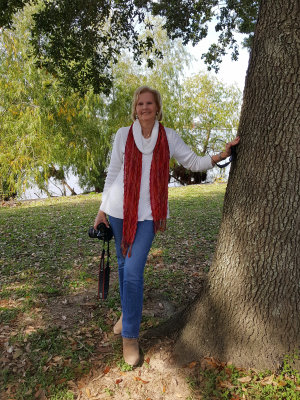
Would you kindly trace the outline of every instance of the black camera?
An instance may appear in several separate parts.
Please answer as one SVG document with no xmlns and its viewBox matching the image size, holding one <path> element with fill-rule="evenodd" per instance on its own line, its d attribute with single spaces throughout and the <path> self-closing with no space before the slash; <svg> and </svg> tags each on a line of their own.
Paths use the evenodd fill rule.
<svg viewBox="0 0 300 400">
<path fill-rule="evenodd" d="M 100 223 L 97 227 L 97 229 L 94 229 L 94 227 L 90 227 L 89 232 L 88 230 L 89 237 L 93 238 L 97 238 L 100 240 L 106 241 L 107 242 L 111 240 L 113 236 L 113 233 L 111 227 L 107 227 L 104 223 Z"/>
</svg>

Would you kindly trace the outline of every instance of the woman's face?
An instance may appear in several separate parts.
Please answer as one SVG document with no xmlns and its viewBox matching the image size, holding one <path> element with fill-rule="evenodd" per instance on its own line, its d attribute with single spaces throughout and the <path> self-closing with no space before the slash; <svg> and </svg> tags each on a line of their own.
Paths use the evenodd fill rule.
<svg viewBox="0 0 300 400">
<path fill-rule="evenodd" d="M 150 92 L 145 92 L 141 94 L 140 93 L 136 106 L 136 113 L 140 122 L 154 122 L 156 118 L 156 114 L 158 110 L 153 94 Z"/>
</svg>

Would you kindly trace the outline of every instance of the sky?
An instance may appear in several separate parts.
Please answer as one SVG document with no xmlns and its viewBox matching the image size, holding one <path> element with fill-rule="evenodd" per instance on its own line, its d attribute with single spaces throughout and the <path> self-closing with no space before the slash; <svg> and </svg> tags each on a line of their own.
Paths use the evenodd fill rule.
<svg viewBox="0 0 300 400">
<path fill-rule="evenodd" d="M 244 48 L 241 45 L 239 51 L 240 53 L 238 61 L 232 61 L 229 53 L 223 57 L 219 72 L 216 74 L 212 71 L 208 72 L 213 75 L 214 75 L 228 85 L 236 83 L 241 90 L 243 91 L 245 80 L 246 73 L 248 65 L 249 58 L 249 54 L 248 50 Z M 207 71 L 207 67 L 203 60 L 201 59 L 201 55 L 210 47 L 208 46 L 214 42 L 217 43 L 217 39 L 218 35 L 214 30 L 214 26 L 212 25 L 209 30 L 207 38 L 203 39 L 198 45 L 194 47 L 191 45 L 187 46 L 188 50 L 196 59 L 191 63 L 191 67 L 187 72 L 187 74 L 191 74 L 199 72 L 200 70 Z M 244 35 L 240 34 L 236 34 L 235 37 L 240 45 Z"/>
</svg>

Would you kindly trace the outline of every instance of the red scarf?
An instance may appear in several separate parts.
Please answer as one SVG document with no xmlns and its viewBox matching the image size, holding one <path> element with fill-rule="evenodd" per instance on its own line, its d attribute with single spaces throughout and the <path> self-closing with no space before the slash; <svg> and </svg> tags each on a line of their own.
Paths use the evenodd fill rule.
<svg viewBox="0 0 300 400">
<path fill-rule="evenodd" d="M 137 227 L 138 215 L 138 206 L 139 202 L 142 167 L 142 154 L 136 146 L 133 135 L 133 125 L 131 125 L 128 136 L 125 149 L 124 172 L 124 178 L 123 233 L 121 246 L 123 255 L 126 256 L 128 250 L 128 255 L 130 258 L 132 245 L 134 241 Z M 168 196 L 169 164 L 169 158 L 170 158 L 168 142 L 163 124 L 159 123 L 159 129 L 157 141 L 153 152 L 153 156 L 151 164 L 150 177 L 150 195 L 151 207 L 155 233 L 159 230 L 164 231 L 166 227 Z"/>
</svg>

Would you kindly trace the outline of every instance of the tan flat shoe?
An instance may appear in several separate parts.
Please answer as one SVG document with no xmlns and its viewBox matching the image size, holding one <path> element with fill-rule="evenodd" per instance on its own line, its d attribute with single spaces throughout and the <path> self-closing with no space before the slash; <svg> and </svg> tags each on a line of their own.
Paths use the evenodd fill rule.
<svg viewBox="0 0 300 400">
<path fill-rule="evenodd" d="M 139 348 L 138 339 L 134 338 L 123 338 L 123 356 L 126 363 L 132 366 L 136 366 L 139 363 L 140 359 Z"/>
<path fill-rule="evenodd" d="M 116 336 L 117 335 L 121 334 L 122 330 L 122 319 L 123 315 L 122 313 L 119 319 L 115 325 L 114 324 L 113 331 Z"/>
</svg>

